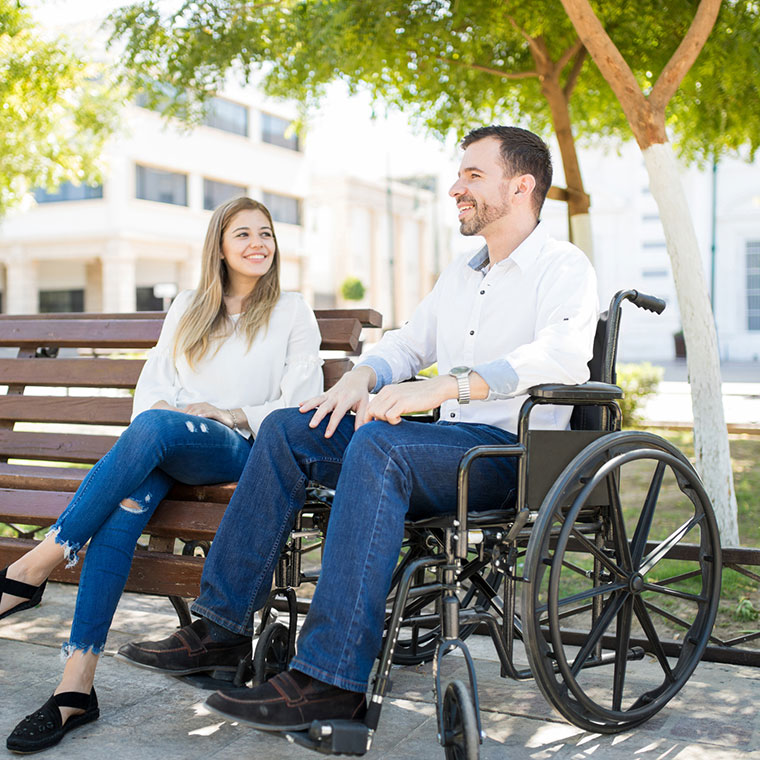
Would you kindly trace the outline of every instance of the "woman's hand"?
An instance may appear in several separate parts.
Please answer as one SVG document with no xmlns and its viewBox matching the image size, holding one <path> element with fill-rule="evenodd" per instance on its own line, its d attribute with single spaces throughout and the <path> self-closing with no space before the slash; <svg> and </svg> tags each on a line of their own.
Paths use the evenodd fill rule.
<svg viewBox="0 0 760 760">
<path fill-rule="evenodd" d="M 198 402 L 187 405 L 182 411 L 187 414 L 215 420 L 225 425 L 230 428 L 234 428 L 235 422 L 230 411 L 226 409 L 221 409 L 205 402 Z"/>
</svg>

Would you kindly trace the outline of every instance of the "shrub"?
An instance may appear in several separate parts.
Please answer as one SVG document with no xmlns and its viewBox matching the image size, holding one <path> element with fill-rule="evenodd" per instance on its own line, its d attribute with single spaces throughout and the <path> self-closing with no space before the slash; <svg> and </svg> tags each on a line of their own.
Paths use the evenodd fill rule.
<svg viewBox="0 0 760 760">
<path fill-rule="evenodd" d="M 617 384 L 623 389 L 624 397 L 619 402 L 623 417 L 623 424 L 627 426 L 639 426 L 643 424 L 643 417 L 641 413 L 641 408 L 644 401 L 655 393 L 664 374 L 663 368 L 654 366 L 648 362 L 637 364 L 617 364 Z"/>
<path fill-rule="evenodd" d="M 361 301 L 364 297 L 366 291 L 362 281 L 355 277 L 347 277 L 344 281 L 341 287 L 341 295 L 345 300 L 354 301 Z"/>
</svg>

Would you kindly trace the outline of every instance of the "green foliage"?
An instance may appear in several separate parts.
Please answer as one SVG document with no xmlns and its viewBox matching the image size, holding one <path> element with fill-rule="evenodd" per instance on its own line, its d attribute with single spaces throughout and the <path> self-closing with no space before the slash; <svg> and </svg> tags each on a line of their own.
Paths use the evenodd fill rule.
<svg viewBox="0 0 760 760">
<path fill-rule="evenodd" d="M 61 38 L 50 40 L 36 34 L 29 14 L 17 0 L 0 0 L 0 218 L 35 186 L 53 190 L 64 181 L 71 181 L 77 184 L 100 181 L 99 161 L 105 142 L 115 127 L 119 101 L 103 65 L 90 62 L 76 52 Z"/>
<path fill-rule="evenodd" d="M 286 0 L 249 4 L 234 0 L 186 0 L 176 11 L 162 15 L 159 0 L 142 0 L 111 15 L 112 40 L 125 44 L 125 75 L 136 88 L 155 90 L 157 81 L 184 94 L 173 103 L 170 114 L 195 120 L 229 73 L 247 83 L 260 70 L 268 94 L 296 99 L 308 106 L 317 102 L 330 82 L 343 81 L 353 91 L 366 87 L 376 98 L 404 110 L 437 135 L 463 131 L 483 122 L 522 122 L 540 134 L 552 131 L 551 115 L 534 60 L 543 55 L 557 62 L 578 40 L 559 0 L 512 0 L 508 4 L 487 0 L 372 0 Z M 760 69 L 760 7 L 757 2 L 724 1 L 714 32 L 669 108 L 669 125 L 688 158 L 699 158 L 748 145 L 753 152 L 760 138 L 760 83 L 755 73 Z M 635 3 L 595 3 L 596 11 L 645 91 L 650 88 L 685 35 L 697 9 L 694 0 L 639 0 Z M 615 97 L 588 56 L 568 56 L 562 80 L 568 91 L 573 132 L 576 138 L 597 143 L 600 137 L 630 138 L 630 130 Z M 573 86 L 571 72 L 577 63 L 579 75 Z"/>
<path fill-rule="evenodd" d="M 757 620 L 760 615 L 760 611 L 757 610 L 750 599 L 746 597 L 742 597 L 737 604 L 734 614 L 735 618 L 742 621 L 750 621 Z"/>
<path fill-rule="evenodd" d="M 637 364 L 617 364 L 617 384 L 623 389 L 624 397 L 619 403 L 623 417 L 623 424 L 627 426 L 641 426 L 644 420 L 641 414 L 641 408 L 644 401 L 655 393 L 665 371 L 660 367 L 656 367 L 648 362 Z"/>
<path fill-rule="evenodd" d="M 360 301 L 364 298 L 366 290 L 361 280 L 355 277 L 347 277 L 341 285 L 341 295 L 345 300 L 354 301 Z"/>
</svg>

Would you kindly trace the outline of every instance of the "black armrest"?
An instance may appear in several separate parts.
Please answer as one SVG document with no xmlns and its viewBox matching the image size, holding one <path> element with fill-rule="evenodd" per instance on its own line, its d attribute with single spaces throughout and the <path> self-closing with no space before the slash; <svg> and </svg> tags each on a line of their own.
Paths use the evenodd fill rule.
<svg viewBox="0 0 760 760">
<path fill-rule="evenodd" d="M 550 384 L 543 384 L 531 387 L 527 392 L 531 397 L 549 400 L 560 403 L 606 402 L 622 398 L 624 393 L 621 388 L 616 385 L 594 381 L 578 385 Z"/>
</svg>

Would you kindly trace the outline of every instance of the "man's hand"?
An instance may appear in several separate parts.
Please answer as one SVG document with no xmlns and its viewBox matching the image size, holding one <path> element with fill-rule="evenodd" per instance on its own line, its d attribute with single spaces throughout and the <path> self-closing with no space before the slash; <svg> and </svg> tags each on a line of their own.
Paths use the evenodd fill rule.
<svg viewBox="0 0 760 760">
<path fill-rule="evenodd" d="M 385 386 L 369 403 L 366 412 L 367 418 L 386 421 L 392 424 L 398 424 L 401 420 L 401 415 L 427 411 L 438 407 L 446 400 L 457 397 L 458 389 L 456 379 L 449 375 L 444 375 L 439 377 L 418 381 Z"/>
<path fill-rule="evenodd" d="M 355 415 L 355 430 L 367 421 L 366 411 L 369 399 L 369 392 L 377 382 L 374 370 L 365 364 L 343 375 L 339 381 L 330 389 L 324 393 L 299 404 L 300 411 L 304 413 L 312 410 L 316 410 L 309 423 L 310 428 L 316 428 L 325 417 L 330 413 L 330 419 L 325 432 L 325 438 L 331 437 L 341 420 L 348 411 L 353 411 Z"/>
</svg>

